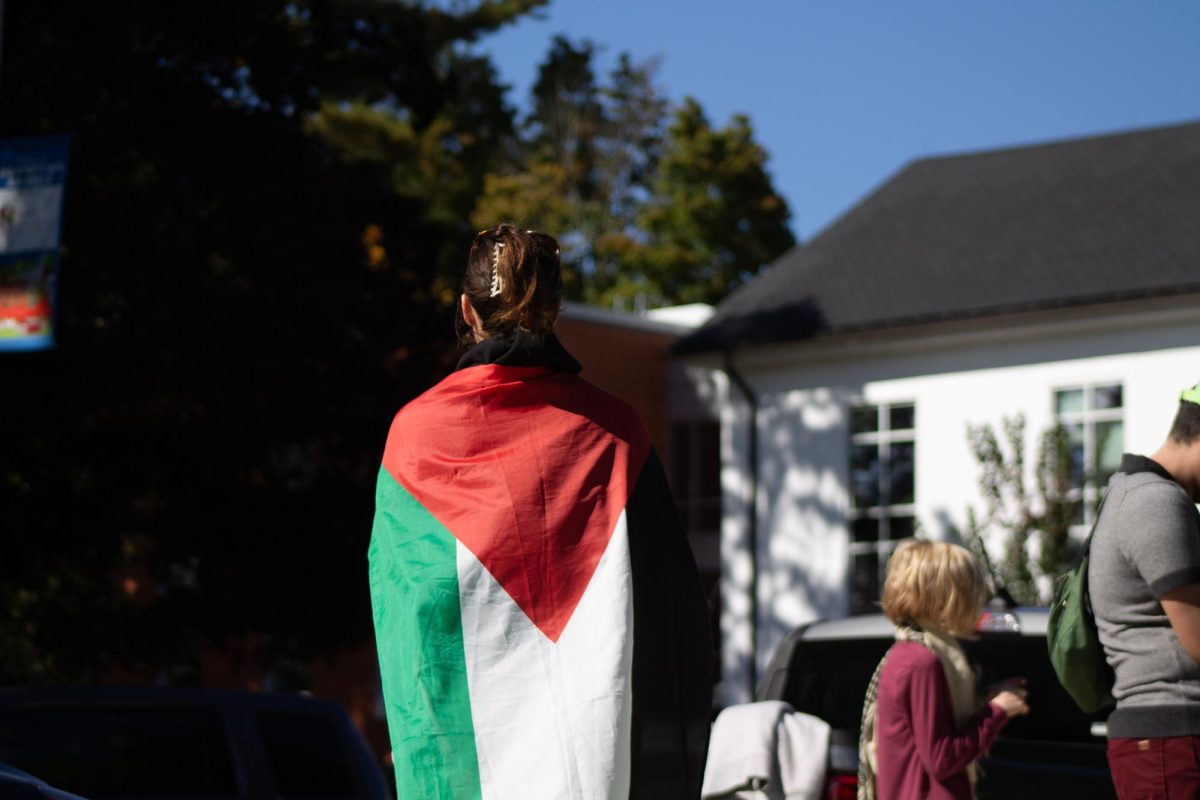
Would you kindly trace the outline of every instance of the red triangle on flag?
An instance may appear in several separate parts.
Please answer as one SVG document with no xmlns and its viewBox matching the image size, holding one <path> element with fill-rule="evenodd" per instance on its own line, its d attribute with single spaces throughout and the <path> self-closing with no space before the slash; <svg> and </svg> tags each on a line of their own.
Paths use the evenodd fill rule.
<svg viewBox="0 0 1200 800">
<path fill-rule="evenodd" d="M 460 371 L 405 408 L 396 420 L 384 459 L 384 467 L 473 554 L 550 641 L 557 641 L 582 597 L 609 542 L 650 446 L 643 425 L 629 406 L 575 376 L 536 369 L 488 365 Z"/>
</svg>

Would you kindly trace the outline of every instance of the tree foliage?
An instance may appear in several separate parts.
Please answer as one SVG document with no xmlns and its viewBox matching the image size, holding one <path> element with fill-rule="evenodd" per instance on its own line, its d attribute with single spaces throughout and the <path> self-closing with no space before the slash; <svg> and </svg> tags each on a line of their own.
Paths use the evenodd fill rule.
<svg viewBox="0 0 1200 800">
<path fill-rule="evenodd" d="M 5 4 L 0 136 L 69 132 L 72 141 L 63 230 L 56 350 L 3 357 L 0 397 L 0 681 L 88 680 L 119 664 L 150 671 L 196 658 L 198 643 L 260 631 L 273 658 L 300 657 L 363 641 L 370 627 L 363 562 L 379 453 L 391 414 L 444 368 L 452 338 L 446 281 L 437 270 L 469 237 L 468 214 L 511 129 L 512 115 L 487 61 L 464 54 L 462 44 L 509 21 L 545 0 L 485 0 L 451 10 L 385 0 L 217 0 L 201 5 L 128 2 L 71 5 L 19 0 Z"/>
<path fill-rule="evenodd" d="M 699 103 L 690 98 L 676 111 L 651 188 L 651 199 L 640 209 L 639 222 L 649 241 L 637 261 L 644 280 L 674 302 L 716 302 L 795 243 L 787 225 L 790 214 L 786 203 L 775 191 L 765 167 L 767 154 L 755 141 L 748 117 L 738 115 L 727 127 L 717 130 L 709 124 Z"/>
<path fill-rule="evenodd" d="M 1025 422 L 1022 415 L 1002 420 L 1000 436 L 991 425 L 969 425 L 967 435 L 971 451 L 980 469 L 979 484 L 984 503 L 982 515 L 969 508 L 966 539 L 976 554 L 990 569 L 999 586 L 1007 590 L 1017 602 L 1028 606 L 1048 602 L 1048 588 L 1053 578 L 1064 570 L 1070 559 L 1070 529 L 1074 506 L 1070 493 L 1072 468 L 1069 436 L 1063 425 L 1056 425 L 1042 433 L 1034 470 L 1034 490 L 1029 489 L 1025 457 Z M 1003 554 L 998 563 L 992 558 L 989 543 L 999 539 Z"/>
<path fill-rule="evenodd" d="M 552 47 L 532 91 L 531 113 L 521 129 L 509 163 L 488 176 L 473 218 L 480 228 L 505 218 L 561 234 L 568 296 L 604 305 L 626 304 L 640 298 L 647 303 L 715 302 L 795 243 L 788 227 L 789 209 L 773 187 L 766 166 L 767 154 L 754 140 L 749 118 L 737 115 L 726 128 L 713 128 L 696 99 L 688 99 L 673 110 L 654 85 L 655 62 L 635 63 L 624 54 L 613 71 L 601 82 L 594 73 L 595 48 L 587 42 L 576 44 L 559 37 Z"/>
<path fill-rule="evenodd" d="M 125 1 L 70 6 L 34 0 L 11 0 L 5 5 L 0 137 L 69 132 L 71 151 L 65 200 L 55 350 L 2 356 L 0 385 L 0 681 L 92 680 L 121 665 L 144 675 L 197 661 L 202 645 L 258 634 L 269 660 L 301 659 L 366 640 L 370 624 L 364 560 L 380 451 L 392 413 L 450 366 L 453 342 L 452 309 L 464 246 L 476 229 L 509 218 L 561 234 L 572 296 L 607 303 L 641 294 L 665 301 L 716 298 L 791 243 L 785 204 L 771 191 L 763 154 L 744 118 L 716 131 L 693 101 L 672 112 L 653 83 L 654 65 L 623 58 L 600 80 L 594 74 L 594 47 L 556 40 L 540 70 L 530 117 L 518 122 L 491 63 L 468 45 L 547 0 L 466 0 L 449 4 L 373 0 L 213 0 L 203 6 Z"/>
</svg>

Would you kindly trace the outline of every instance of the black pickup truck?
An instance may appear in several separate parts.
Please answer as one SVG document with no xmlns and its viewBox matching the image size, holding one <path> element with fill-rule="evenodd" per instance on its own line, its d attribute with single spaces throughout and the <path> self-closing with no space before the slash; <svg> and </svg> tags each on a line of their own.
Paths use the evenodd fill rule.
<svg viewBox="0 0 1200 800">
<path fill-rule="evenodd" d="M 982 619 L 974 637 L 962 643 L 982 686 L 1010 677 L 1023 676 L 1028 682 L 1031 714 L 1012 720 L 981 762 L 983 776 L 976 790 L 979 800 L 1059 800 L 1076 796 L 1095 800 L 1116 800 L 1106 759 L 1105 712 L 1086 714 L 1080 711 L 1056 679 L 1047 655 L 1046 636 L 1047 611 L 1043 607 L 990 611 Z M 813 623 L 792 631 L 775 649 L 769 670 L 758 690 L 758 700 L 786 700 L 797 710 L 820 717 L 832 725 L 827 794 L 828 799 L 856 797 L 859 732 L 863 700 L 872 672 L 894 639 L 894 628 L 882 613 Z"/>
<path fill-rule="evenodd" d="M 42 688 L 0 689 L 0 762 L 35 776 L 51 786 L 93 800 L 188 798 L 259 800 L 286 798 L 336 798 L 348 800 L 388 800 L 389 794 L 382 770 L 345 711 L 336 703 L 297 694 L 190 689 L 138 688 Z"/>
</svg>

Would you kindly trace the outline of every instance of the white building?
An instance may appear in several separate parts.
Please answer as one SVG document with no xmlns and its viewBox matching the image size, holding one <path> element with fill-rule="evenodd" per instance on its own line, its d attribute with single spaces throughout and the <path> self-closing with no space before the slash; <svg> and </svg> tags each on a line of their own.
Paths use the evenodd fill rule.
<svg viewBox="0 0 1200 800">
<path fill-rule="evenodd" d="M 746 700 L 774 645 L 798 623 L 870 609 L 893 543 L 918 525 L 924 535 L 937 539 L 964 525 L 967 507 L 982 508 L 976 464 L 968 448 L 966 426 L 1025 415 L 1028 455 L 1037 451 L 1036 437 L 1058 419 L 1068 425 L 1088 473 L 1080 493 L 1091 499 L 1124 451 L 1150 453 L 1163 441 L 1182 389 L 1200 380 L 1200 123 L 1022 148 L 918 161 L 908 166 L 808 244 L 795 249 L 722 303 L 710 321 L 677 346 L 693 375 L 705 377 L 721 424 L 722 704 Z"/>
</svg>

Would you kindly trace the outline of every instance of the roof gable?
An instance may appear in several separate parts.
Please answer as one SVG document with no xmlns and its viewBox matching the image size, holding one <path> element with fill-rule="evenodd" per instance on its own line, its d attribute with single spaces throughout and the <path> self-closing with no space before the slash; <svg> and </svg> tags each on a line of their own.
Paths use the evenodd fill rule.
<svg viewBox="0 0 1200 800">
<path fill-rule="evenodd" d="M 711 350 L 742 344 L 793 340 L 829 334 L 1171 294 L 1200 292 L 1200 127 L 1199 123 L 1093 138 L 913 162 L 807 244 L 793 249 L 719 305 L 711 321 L 677 345 L 679 351 Z"/>
</svg>

